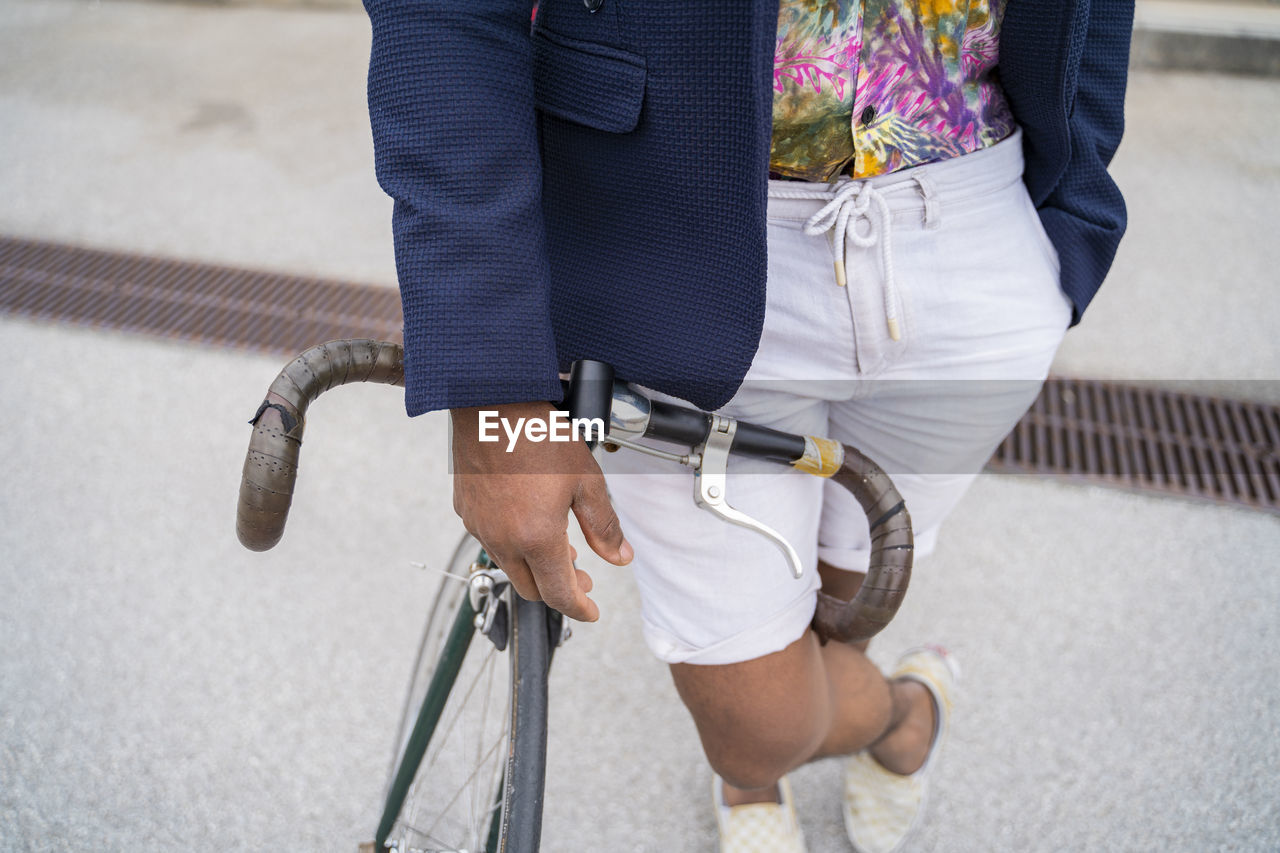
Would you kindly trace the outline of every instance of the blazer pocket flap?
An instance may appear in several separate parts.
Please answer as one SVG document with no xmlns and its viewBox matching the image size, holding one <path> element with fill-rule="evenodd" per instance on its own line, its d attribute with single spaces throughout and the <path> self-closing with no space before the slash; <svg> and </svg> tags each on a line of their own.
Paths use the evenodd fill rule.
<svg viewBox="0 0 1280 853">
<path fill-rule="evenodd" d="M 533 37 L 534 104 L 543 112 L 577 123 L 605 131 L 620 133 L 632 131 L 638 122 L 643 99 L 646 73 L 644 60 L 637 55 L 604 45 L 572 39 L 537 29 Z"/>
</svg>

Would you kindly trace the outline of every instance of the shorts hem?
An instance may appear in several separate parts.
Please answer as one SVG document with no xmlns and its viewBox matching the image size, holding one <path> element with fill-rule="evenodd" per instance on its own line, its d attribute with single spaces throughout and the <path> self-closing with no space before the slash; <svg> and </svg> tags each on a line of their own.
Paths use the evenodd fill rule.
<svg viewBox="0 0 1280 853">
<path fill-rule="evenodd" d="M 859 548 L 844 548 L 820 545 L 817 550 L 819 560 L 839 570 L 865 574 L 869 568 L 870 551 Z M 928 530 L 916 532 L 913 538 L 913 561 L 929 556 L 935 551 L 938 537 L 938 526 Z"/>
<path fill-rule="evenodd" d="M 765 621 L 706 647 L 698 648 L 680 640 L 667 631 L 643 619 L 643 633 L 646 644 L 657 658 L 669 664 L 684 663 L 699 665 L 721 665 L 744 662 L 783 650 L 802 636 L 811 623 L 816 607 L 816 592 L 811 590 Z"/>
<path fill-rule="evenodd" d="M 824 547 L 819 545 L 817 553 L 819 560 L 839 570 L 865 574 L 869 567 L 870 552 L 866 550 L 851 548 Z"/>
</svg>

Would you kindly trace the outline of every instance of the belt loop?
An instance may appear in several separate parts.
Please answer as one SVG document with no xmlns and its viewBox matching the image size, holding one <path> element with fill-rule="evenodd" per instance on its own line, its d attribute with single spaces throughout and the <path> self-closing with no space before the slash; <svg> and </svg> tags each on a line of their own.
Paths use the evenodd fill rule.
<svg viewBox="0 0 1280 853">
<path fill-rule="evenodd" d="M 931 177 L 925 169 L 917 169 L 913 174 L 913 179 L 918 186 L 924 203 L 924 215 L 923 219 L 926 229 L 935 230 L 941 226 L 941 207 L 937 199 L 936 186 Z"/>
</svg>

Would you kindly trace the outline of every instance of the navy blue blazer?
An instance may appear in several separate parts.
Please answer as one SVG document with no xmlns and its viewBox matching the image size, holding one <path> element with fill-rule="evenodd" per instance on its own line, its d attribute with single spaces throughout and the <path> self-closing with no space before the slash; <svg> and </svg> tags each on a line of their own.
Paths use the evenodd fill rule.
<svg viewBox="0 0 1280 853">
<path fill-rule="evenodd" d="M 542 0 L 535 27 L 530 28 L 530 0 L 364 0 L 373 26 L 368 92 L 379 182 L 394 201 L 393 227 L 405 322 L 406 406 L 411 415 L 442 408 L 561 398 L 557 373 L 583 356 L 610 362 L 619 376 L 712 408 L 725 404 L 741 382 L 757 347 L 765 306 L 767 181 L 777 0 Z M 1008 101 L 1024 132 L 1027 187 L 1061 259 L 1062 283 L 1078 318 L 1104 279 L 1125 226 L 1125 205 L 1106 168 L 1121 138 L 1133 0 L 1009 0 L 1001 31 L 999 70 Z"/>
</svg>

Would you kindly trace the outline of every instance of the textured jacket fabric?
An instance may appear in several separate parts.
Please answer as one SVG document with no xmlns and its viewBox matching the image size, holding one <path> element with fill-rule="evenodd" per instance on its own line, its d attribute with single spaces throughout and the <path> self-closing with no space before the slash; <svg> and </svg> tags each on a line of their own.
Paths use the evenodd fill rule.
<svg viewBox="0 0 1280 853">
<path fill-rule="evenodd" d="M 529 0 L 365 0 L 374 31 L 368 89 L 378 180 L 394 201 L 393 227 L 405 322 L 406 405 L 411 415 L 441 408 L 560 398 L 558 373 L 579 357 L 610 362 L 620 376 L 712 408 L 726 403 L 742 380 L 757 347 L 765 304 L 767 178 L 777 0 L 543 0 L 531 32 Z M 1107 272 L 1126 221 L 1123 202 L 1106 169 L 1121 136 L 1132 0 L 1008 0 L 1001 39 L 1000 75 L 1011 106 L 1024 131 L 1027 186 L 1062 260 L 1062 285 L 1080 316 Z"/>
</svg>

